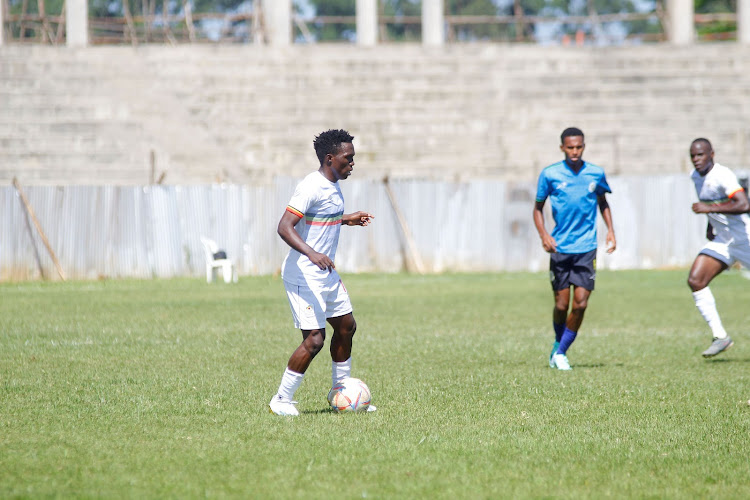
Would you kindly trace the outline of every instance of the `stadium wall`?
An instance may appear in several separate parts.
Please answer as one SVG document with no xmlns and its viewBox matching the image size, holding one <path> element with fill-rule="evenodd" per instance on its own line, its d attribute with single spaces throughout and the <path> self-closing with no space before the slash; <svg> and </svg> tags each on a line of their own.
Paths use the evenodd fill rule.
<svg viewBox="0 0 750 500">
<path fill-rule="evenodd" d="M 301 176 L 316 165 L 310 141 L 326 128 L 346 128 L 356 136 L 358 178 L 408 178 L 468 182 L 476 178 L 532 182 L 543 167 L 559 159 L 559 133 L 568 125 L 580 126 L 587 134 L 587 159 L 604 167 L 609 175 L 689 173 L 688 151 L 690 141 L 699 135 L 712 139 L 720 162 L 736 168 L 750 166 L 750 49 L 736 43 L 704 43 L 692 46 L 558 47 L 491 44 L 453 44 L 439 48 L 412 44 L 382 45 L 370 48 L 333 44 L 278 48 L 252 45 L 108 46 L 74 49 L 33 45 L 7 45 L 0 52 L 0 184 L 9 184 L 14 175 L 25 185 L 144 185 L 163 176 L 164 183 L 179 185 L 221 182 L 252 185 L 271 182 L 276 175 Z"/>
<path fill-rule="evenodd" d="M 261 186 L 219 184 L 206 186 L 35 186 L 22 188 L 68 279 L 205 277 L 205 260 L 199 237 L 213 238 L 235 263 L 240 275 L 276 274 L 289 247 L 276 235 L 276 227 L 299 178 L 279 177 L 272 184 Z M 389 183 L 426 272 L 545 270 L 549 264 L 531 220 L 536 185 L 532 182 L 393 180 Z M 621 176 L 609 178 L 614 193 L 608 197 L 613 213 L 619 249 L 612 256 L 600 252 L 598 264 L 601 269 L 622 269 L 688 266 L 704 241 L 706 217 L 694 215 L 689 208 L 695 200 L 694 188 L 687 175 Z M 374 223 L 367 228 L 343 227 L 336 263 L 341 272 L 396 272 L 413 268 L 407 239 L 382 181 L 350 179 L 341 184 L 349 211 L 366 210 L 376 215 Z M 0 279 L 6 281 L 37 279 L 59 279 L 55 267 L 15 187 L 0 187 Z M 604 227 L 600 226 L 600 240 L 604 239 Z"/>
</svg>

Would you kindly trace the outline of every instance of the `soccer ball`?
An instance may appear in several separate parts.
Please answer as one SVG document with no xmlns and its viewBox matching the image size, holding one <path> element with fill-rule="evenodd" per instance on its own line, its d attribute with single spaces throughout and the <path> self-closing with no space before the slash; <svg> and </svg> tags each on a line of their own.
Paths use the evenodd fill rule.
<svg viewBox="0 0 750 500">
<path fill-rule="evenodd" d="M 349 377 L 336 384 L 330 391 L 328 395 L 328 400 L 333 410 L 339 412 L 362 412 L 367 411 L 371 401 L 371 395 L 370 390 L 366 384 L 359 379 Z"/>
</svg>

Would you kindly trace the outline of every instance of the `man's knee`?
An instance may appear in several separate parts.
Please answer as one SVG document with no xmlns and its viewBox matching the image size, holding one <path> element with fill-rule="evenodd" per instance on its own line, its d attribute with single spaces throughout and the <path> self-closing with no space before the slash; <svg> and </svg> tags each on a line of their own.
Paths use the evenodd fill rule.
<svg viewBox="0 0 750 500">
<path fill-rule="evenodd" d="M 318 330 L 312 330 L 303 342 L 303 344 L 310 354 L 314 357 L 323 348 L 325 340 L 325 329 L 320 329 Z"/>
<path fill-rule="evenodd" d="M 554 307 L 556 311 L 561 312 L 567 312 L 569 307 L 570 299 L 568 296 L 563 296 L 559 295 L 555 297 L 555 303 Z"/>
<path fill-rule="evenodd" d="M 348 337 L 353 337 L 356 331 L 357 327 L 356 321 L 352 318 L 351 322 L 350 322 L 346 324 L 342 325 L 342 329 L 341 334 Z"/>
<path fill-rule="evenodd" d="M 571 309 L 572 314 L 580 314 L 582 315 L 585 311 L 588 305 L 588 297 L 582 298 L 574 299 Z"/>
<path fill-rule="evenodd" d="M 708 284 L 707 280 L 699 276 L 691 274 L 688 278 L 687 283 L 690 289 L 694 292 L 698 291 L 706 287 Z"/>
</svg>

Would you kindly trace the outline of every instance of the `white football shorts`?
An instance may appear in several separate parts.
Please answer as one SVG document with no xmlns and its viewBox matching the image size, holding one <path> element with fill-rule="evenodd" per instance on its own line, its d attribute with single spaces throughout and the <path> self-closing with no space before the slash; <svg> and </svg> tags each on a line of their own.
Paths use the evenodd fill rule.
<svg viewBox="0 0 750 500">
<path fill-rule="evenodd" d="M 345 315 L 353 311 L 349 296 L 343 283 L 341 279 L 328 283 L 313 283 L 313 287 L 292 284 L 285 281 L 284 283 L 294 322 L 295 328 L 303 330 L 308 330 L 325 328 L 326 319 Z"/>
<path fill-rule="evenodd" d="M 728 266 L 732 266 L 736 262 L 740 262 L 745 268 L 750 269 L 750 245 L 746 239 L 739 242 L 736 239 L 729 243 L 722 241 L 709 241 L 698 253 L 707 255 L 716 259 L 724 263 Z"/>
</svg>

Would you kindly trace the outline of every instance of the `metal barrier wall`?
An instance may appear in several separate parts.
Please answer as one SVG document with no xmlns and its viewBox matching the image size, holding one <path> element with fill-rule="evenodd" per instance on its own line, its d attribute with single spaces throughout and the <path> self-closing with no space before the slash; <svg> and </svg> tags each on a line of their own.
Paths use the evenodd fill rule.
<svg viewBox="0 0 750 500">
<path fill-rule="evenodd" d="M 288 248 L 276 233 L 276 226 L 299 179 L 281 178 L 265 186 L 225 185 L 120 187 L 102 186 L 22 187 L 24 193 L 67 279 L 203 277 L 206 270 L 200 236 L 214 239 L 235 263 L 240 276 L 277 273 Z M 412 180 L 391 180 L 392 197 L 407 226 L 402 226 L 383 182 L 351 179 L 341 183 L 348 212 L 365 209 L 376 216 L 371 227 L 343 227 L 336 262 L 340 272 L 396 272 L 416 269 L 416 258 L 427 272 L 545 270 L 549 264 L 531 219 L 536 185 L 486 180 L 458 183 Z M 613 193 L 609 195 L 619 248 L 612 256 L 600 252 L 598 266 L 605 269 L 645 268 L 688 266 L 705 240 L 706 217 L 694 215 L 689 207 L 697 198 L 688 175 L 609 178 Z M 0 187 L 0 280 L 60 279 L 53 260 L 16 188 Z M 600 242 L 604 239 L 604 227 L 600 220 Z"/>
</svg>

